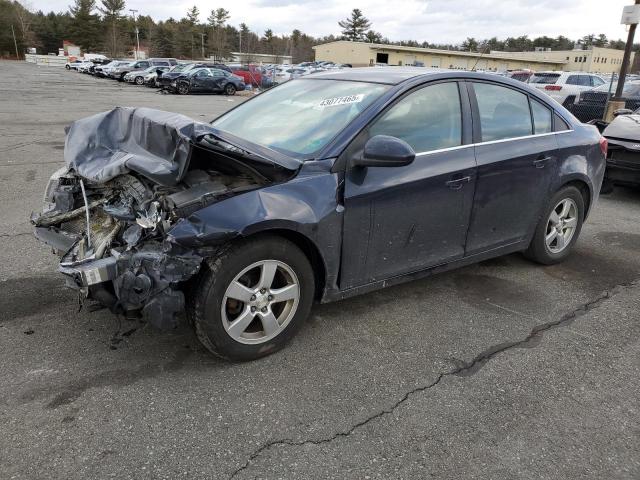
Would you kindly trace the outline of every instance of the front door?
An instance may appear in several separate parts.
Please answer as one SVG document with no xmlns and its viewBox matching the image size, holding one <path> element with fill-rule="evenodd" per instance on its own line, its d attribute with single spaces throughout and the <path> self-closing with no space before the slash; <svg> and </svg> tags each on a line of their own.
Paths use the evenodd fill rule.
<svg viewBox="0 0 640 480">
<path fill-rule="evenodd" d="M 422 87 L 404 96 L 373 122 L 354 142 L 355 146 L 376 135 L 390 135 L 405 140 L 416 152 L 416 158 L 410 165 L 399 167 L 348 167 L 345 175 L 343 249 L 341 288 L 349 288 L 422 269 L 460 258 L 464 255 L 465 241 L 472 204 L 475 181 L 475 164 L 474 151 L 468 131 L 468 100 L 465 92 L 460 92 L 458 82 L 443 82 Z M 360 154 L 351 147 L 346 152 L 348 156 Z"/>
<path fill-rule="evenodd" d="M 467 241 L 466 255 L 471 255 L 503 246 L 515 244 L 530 238 L 548 198 L 551 182 L 557 171 L 557 142 L 552 130 L 552 111 L 542 103 L 516 89 L 493 84 L 474 82 L 472 100 L 475 96 L 478 106 L 474 109 L 477 121 L 475 154 L 478 166 L 475 197 Z"/>
</svg>

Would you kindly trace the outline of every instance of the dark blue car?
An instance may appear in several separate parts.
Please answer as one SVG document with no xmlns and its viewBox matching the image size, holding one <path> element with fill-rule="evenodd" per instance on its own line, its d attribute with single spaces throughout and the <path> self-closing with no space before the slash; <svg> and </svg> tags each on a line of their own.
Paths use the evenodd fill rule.
<svg viewBox="0 0 640 480">
<path fill-rule="evenodd" d="M 118 109 L 76 122 L 69 129 L 65 153 L 66 167 L 54 175 L 47 189 L 44 213 L 33 217 L 37 236 L 62 255 L 60 270 L 83 295 L 129 316 L 142 316 L 161 328 L 175 325 L 175 316 L 185 309 L 202 343 L 213 353 L 232 360 L 249 360 L 274 352 L 285 344 L 304 322 L 314 301 L 329 302 L 519 250 L 537 263 L 550 264 L 566 259 L 577 240 L 583 223 L 597 199 L 604 172 L 607 143 L 593 126 L 581 124 L 559 104 L 519 81 L 477 73 L 397 68 L 365 68 L 323 73 L 285 83 L 251 99 L 206 125 L 181 116 L 147 109 Z"/>
</svg>

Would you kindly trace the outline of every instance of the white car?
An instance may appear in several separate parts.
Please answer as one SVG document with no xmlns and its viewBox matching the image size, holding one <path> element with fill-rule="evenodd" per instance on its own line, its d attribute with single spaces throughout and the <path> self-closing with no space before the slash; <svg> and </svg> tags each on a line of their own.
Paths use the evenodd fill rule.
<svg viewBox="0 0 640 480">
<path fill-rule="evenodd" d="M 584 72 L 572 72 L 545 71 L 534 73 L 530 78 L 528 83 L 537 89 L 541 90 L 559 103 L 566 106 L 575 102 L 582 91 L 591 90 L 604 84 L 606 82 L 600 76 Z"/>
</svg>

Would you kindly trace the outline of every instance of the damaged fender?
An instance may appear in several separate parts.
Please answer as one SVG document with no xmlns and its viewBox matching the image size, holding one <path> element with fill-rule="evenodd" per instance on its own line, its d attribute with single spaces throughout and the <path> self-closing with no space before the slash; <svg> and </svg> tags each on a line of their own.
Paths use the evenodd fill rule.
<svg viewBox="0 0 640 480">
<path fill-rule="evenodd" d="M 248 192 L 208 206 L 179 221 L 168 233 L 168 241 L 186 248 L 198 248 L 221 245 L 238 238 L 247 237 L 262 232 L 277 231 L 294 232 L 312 244 L 317 252 L 325 274 L 324 294 L 329 290 L 336 289 L 340 258 L 343 208 L 338 199 L 325 193 L 338 191 L 339 175 L 330 172 L 332 160 L 306 162 L 295 179 L 283 184 L 279 184 Z"/>
</svg>

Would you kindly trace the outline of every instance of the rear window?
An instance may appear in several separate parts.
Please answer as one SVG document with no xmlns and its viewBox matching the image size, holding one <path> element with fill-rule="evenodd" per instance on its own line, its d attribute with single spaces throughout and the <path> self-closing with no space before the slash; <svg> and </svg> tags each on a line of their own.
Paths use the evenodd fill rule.
<svg viewBox="0 0 640 480">
<path fill-rule="evenodd" d="M 531 83 L 544 84 L 555 84 L 561 75 L 557 73 L 535 73 L 531 78 L 529 82 Z"/>
</svg>

